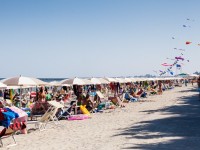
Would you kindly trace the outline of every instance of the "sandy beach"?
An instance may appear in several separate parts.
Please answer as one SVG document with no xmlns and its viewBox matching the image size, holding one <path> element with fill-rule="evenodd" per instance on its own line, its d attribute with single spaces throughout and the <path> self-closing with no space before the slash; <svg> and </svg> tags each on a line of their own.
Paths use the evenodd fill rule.
<svg viewBox="0 0 200 150">
<path fill-rule="evenodd" d="M 127 104 L 125 108 L 112 110 L 108 110 L 103 113 L 92 114 L 92 118 L 87 120 L 73 121 L 61 120 L 62 127 L 55 127 L 49 123 L 47 130 L 41 132 L 39 131 L 33 131 L 26 135 L 16 135 L 15 137 L 18 144 L 17 146 L 1 149 L 22 150 L 57 150 L 55 149 L 64 150 L 75 150 L 79 149 L 84 150 L 108 150 L 129 149 L 158 150 L 162 149 L 166 150 L 173 149 L 179 150 L 188 149 L 197 150 L 200 146 L 199 139 L 200 141 L 200 108 L 200 101 L 199 103 L 196 87 L 179 87 L 175 89 L 164 92 L 163 95 L 151 96 L 138 102 Z M 4 139 L 4 143 L 9 143 L 9 138 Z"/>
</svg>

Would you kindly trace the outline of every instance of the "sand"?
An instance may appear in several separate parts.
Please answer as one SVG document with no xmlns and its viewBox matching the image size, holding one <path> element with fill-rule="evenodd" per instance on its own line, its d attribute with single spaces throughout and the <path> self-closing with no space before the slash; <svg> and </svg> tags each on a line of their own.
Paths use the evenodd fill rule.
<svg viewBox="0 0 200 150">
<path fill-rule="evenodd" d="M 44 131 L 34 131 L 26 135 L 15 135 L 18 146 L 7 148 L 3 148 L 1 149 L 22 150 L 57 150 L 55 149 L 64 150 L 108 150 L 131 149 L 158 150 L 162 149 L 166 150 L 173 149 L 190 149 L 195 150 L 200 148 L 200 102 L 198 98 L 197 92 L 194 87 L 191 86 L 187 87 L 179 87 L 175 89 L 164 92 L 163 95 L 155 96 L 150 96 L 146 99 L 141 99 L 141 101 L 127 104 L 125 108 L 118 108 L 114 110 L 108 110 L 103 113 L 92 114 L 92 119 L 77 121 L 72 121 L 62 120 L 61 123 L 62 127 L 54 127 L 51 123 L 47 127 L 48 129 Z M 3 140 L 6 143 L 10 142 L 9 138 Z"/>
</svg>

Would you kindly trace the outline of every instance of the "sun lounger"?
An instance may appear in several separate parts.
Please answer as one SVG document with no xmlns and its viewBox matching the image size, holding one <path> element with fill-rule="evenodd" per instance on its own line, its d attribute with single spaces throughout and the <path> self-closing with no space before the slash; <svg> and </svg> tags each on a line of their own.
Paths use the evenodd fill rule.
<svg viewBox="0 0 200 150">
<path fill-rule="evenodd" d="M 59 108 L 63 108 L 64 106 L 58 102 L 54 101 L 50 101 L 48 102 L 50 106 L 49 107 L 49 108 L 43 116 L 37 121 L 31 121 L 27 123 L 29 124 L 34 123 L 36 128 L 37 128 L 41 131 L 45 130 L 46 129 L 46 125 L 51 121 L 53 121 L 53 122 L 56 126 L 59 125 L 58 119 L 56 115 L 57 112 Z"/>
<path fill-rule="evenodd" d="M 15 131 L 9 127 L 8 128 L 4 128 L 0 133 L 0 143 L 3 148 L 4 145 L 2 139 L 10 137 L 12 137 L 12 138 L 14 142 L 14 144 L 11 144 L 6 147 L 8 147 L 17 145 L 16 141 L 14 137 Z"/>
</svg>

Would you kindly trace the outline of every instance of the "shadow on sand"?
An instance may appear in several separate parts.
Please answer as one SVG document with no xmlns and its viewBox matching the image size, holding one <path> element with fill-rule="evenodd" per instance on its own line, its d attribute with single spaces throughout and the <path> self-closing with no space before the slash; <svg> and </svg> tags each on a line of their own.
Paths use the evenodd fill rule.
<svg viewBox="0 0 200 150">
<path fill-rule="evenodd" d="M 170 115 L 170 117 L 159 119 L 147 121 L 140 122 L 131 126 L 131 127 L 123 129 L 119 134 L 113 136 L 123 136 L 127 138 L 127 142 L 123 149 L 132 149 L 155 150 L 200 150 L 200 103 L 199 98 L 197 93 L 194 93 L 194 96 L 182 97 L 179 100 L 179 104 L 162 109 L 158 110 L 152 110 L 146 111 L 147 115 L 152 113 L 161 112 Z M 133 138 L 132 142 L 135 139 L 141 140 L 143 144 L 135 144 L 128 141 Z M 148 143 L 148 140 L 150 140 L 154 138 L 156 142 L 153 144 Z M 168 139 L 167 142 L 160 142 L 159 139 L 161 138 Z"/>
</svg>

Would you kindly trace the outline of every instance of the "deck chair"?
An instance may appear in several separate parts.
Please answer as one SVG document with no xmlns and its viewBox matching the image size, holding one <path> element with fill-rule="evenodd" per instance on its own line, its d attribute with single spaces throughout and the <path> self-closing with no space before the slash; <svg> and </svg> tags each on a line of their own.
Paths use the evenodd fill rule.
<svg viewBox="0 0 200 150">
<path fill-rule="evenodd" d="M 57 125 L 55 126 L 59 125 L 58 119 L 56 115 L 57 112 L 59 108 L 63 108 L 64 106 L 58 102 L 54 101 L 50 101 L 48 102 L 50 106 L 49 107 L 47 111 L 45 113 L 39 120 L 35 122 L 36 121 L 32 121 L 28 122 L 28 124 L 35 123 L 35 128 L 40 130 L 41 131 L 45 130 L 47 125 L 50 121 L 53 121 L 54 125 Z"/>
<path fill-rule="evenodd" d="M 14 142 L 14 144 L 11 144 L 6 147 L 8 147 L 17 145 L 16 141 L 14 137 L 14 135 L 16 131 L 15 131 L 9 127 L 8 128 L 4 128 L 0 133 L 0 143 L 2 148 L 4 145 L 2 139 L 10 137 L 12 137 L 12 138 Z"/>
<path fill-rule="evenodd" d="M 99 91 L 96 92 L 96 93 L 98 97 L 99 97 L 101 102 L 109 101 L 108 100 L 108 98 L 104 98 L 106 97 Z"/>
</svg>

